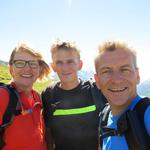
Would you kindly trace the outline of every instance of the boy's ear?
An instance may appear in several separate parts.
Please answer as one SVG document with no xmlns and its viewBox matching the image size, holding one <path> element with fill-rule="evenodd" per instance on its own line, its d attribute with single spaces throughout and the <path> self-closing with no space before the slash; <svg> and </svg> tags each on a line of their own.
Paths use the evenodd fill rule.
<svg viewBox="0 0 150 150">
<path fill-rule="evenodd" d="M 54 72 L 56 72 L 56 65 L 53 63 L 51 63 L 51 66 Z"/>
<path fill-rule="evenodd" d="M 81 70 L 83 65 L 83 61 L 81 60 L 80 59 L 79 70 Z"/>
</svg>

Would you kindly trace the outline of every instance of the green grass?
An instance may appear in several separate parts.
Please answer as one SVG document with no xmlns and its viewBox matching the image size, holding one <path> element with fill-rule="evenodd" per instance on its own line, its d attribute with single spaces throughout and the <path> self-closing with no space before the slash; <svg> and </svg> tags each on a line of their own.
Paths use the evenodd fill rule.
<svg viewBox="0 0 150 150">
<path fill-rule="evenodd" d="M 0 64 L 0 82 L 7 83 L 9 83 L 11 79 L 11 76 L 8 69 L 7 65 L 4 65 Z M 47 81 L 40 81 L 42 82 L 37 81 L 34 85 L 33 88 L 39 92 L 41 93 L 41 91 L 42 91 L 53 81 L 49 80 Z"/>
<path fill-rule="evenodd" d="M 5 65 L 0 64 L 0 82 L 8 83 L 11 79 L 11 75 L 10 74 L 7 66 Z"/>
<path fill-rule="evenodd" d="M 36 82 L 33 87 L 35 89 L 40 93 L 47 87 L 48 87 L 48 86 L 51 82 L 51 80 L 47 81 L 39 82 Z"/>
</svg>

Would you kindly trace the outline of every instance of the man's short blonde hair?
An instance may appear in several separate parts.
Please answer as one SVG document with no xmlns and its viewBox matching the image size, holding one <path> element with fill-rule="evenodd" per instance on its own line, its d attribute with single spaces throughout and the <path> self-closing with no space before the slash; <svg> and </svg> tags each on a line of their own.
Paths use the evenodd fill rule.
<svg viewBox="0 0 150 150">
<path fill-rule="evenodd" d="M 108 41 L 104 42 L 102 45 L 99 46 L 94 62 L 95 62 L 95 66 L 96 72 L 98 67 L 100 55 L 104 52 L 109 51 L 115 51 L 117 49 L 125 50 L 130 52 L 132 54 L 134 62 L 134 67 L 137 68 L 137 55 L 135 50 L 127 45 L 125 42 L 113 41 Z"/>
</svg>

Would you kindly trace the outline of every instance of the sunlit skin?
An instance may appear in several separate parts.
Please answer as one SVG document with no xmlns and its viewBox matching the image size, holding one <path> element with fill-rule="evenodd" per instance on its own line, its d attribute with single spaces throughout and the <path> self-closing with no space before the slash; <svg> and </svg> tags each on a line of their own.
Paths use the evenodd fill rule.
<svg viewBox="0 0 150 150">
<path fill-rule="evenodd" d="M 109 102 L 111 106 L 111 108 L 113 115 L 116 115 L 122 112 L 131 102 L 136 96 L 137 95 L 136 88 L 136 87 L 140 80 L 138 68 L 135 67 L 133 58 L 132 54 L 128 51 L 123 50 L 119 49 L 114 50 L 116 51 L 109 51 L 103 52 L 99 59 L 97 71 L 95 78 L 97 85 L 102 91 L 105 96 Z"/>
<path fill-rule="evenodd" d="M 61 82 L 60 87 L 64 89 L 72 89 L 78 85 L 79 83 L 78 75 L 78 71 L 82 68 L 82 62 L 79 58 L 77 54 L 73 51 L 66 51 L 62 49 L 60 50 L 55 53 L 54 52 L 53 59 L 53 63 L 51 65 L 53 69 L 58 75 Z"/>
<path fill-rule="evenodd" d="M 13 64 L 11 64 L 9 70 L 10 68 L 10 72 L 16 85 L 18 90 L 21 91 L 23 90 L 24 91 L 27 93 L 28 91 L 30 92 L 32 88 L 33 84 L 37 79 L 39 76 L 40 72 L 40 68 L 39 64 L 38 67 L 33 69 L 34 68 L 30 68 L 30 67 L 27 63 L 26 66 L 23 68 L 18 68 Z M 30 60 L 34 60 L 38 61 L 37 58 L 36 58 L 32 55 L 26 52 L 17 52 L 15 55 L 13 60 L 24 60 L 28 61 Z"/>
</svg>

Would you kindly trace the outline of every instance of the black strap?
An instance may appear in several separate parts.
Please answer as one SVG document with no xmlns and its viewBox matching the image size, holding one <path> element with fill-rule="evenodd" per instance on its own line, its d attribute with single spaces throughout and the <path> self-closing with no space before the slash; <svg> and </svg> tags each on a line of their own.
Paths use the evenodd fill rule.
<svg viewBox="0 0 150 150">
<path fill-rule="evenodd" d="M 6 108 L 6 110 L 3 116 L 3 120 L 1 125 L 0 128 L 0 150 L 1 150 L 5 143 L 4 144 L 3 137 L 5 127 L 9 125 L 11 123 L 13 116 L 14 115 L 18 115 L 22 112 L 20 110 L 16 110 L 16 108 L 18 100 L 19 97 L 17 92 L 15 88 L 10 85 L 6 85 L 2 84 L 4 85 L 1 84 L 1 87 L 5 88 L 9 93 L 9 100 L 8 104 Z"/>
<path fill-rule="evenodd" d="M 150 107 L 150 99 L 148 98 L 144 98 L 138 102 L 135 107 L 133 111 L 131 111 L 127 112 L 129 125 L 129 128 L 127 132 L 125 132 L 125 136 L 128 144 L 129 149 L 132 150 L 148 150 L 150 146 L 150 138 L 145 127 L 144 120 L 144 115 L 146 110 L 149 105 Z"/>
<path fill-rule="evenodd" d="M 149 98 L 145 98 L 141 100 L 140 100 L 135 107 L 134 110 L 129 111 L 123 114 L 119 119 L 117 123 L 117 126 L 118 130 L 112 129 L 110 128 L 106 128 L 108 117 L 110 110 L 109 105 L 106 105 L 102 112 L 101 111 L 100 122 L 100 138 L 101 144 L 102 146 L 102 141 L 105 137 L 112 136 L 116 136 L 122 135 L 124 134 L 128 144 L 129 149 L 132 150 L 148 150 L 150 146 L 150 138 L 146 130 L 144 123 L 144 115 L 145 111 L 150 104 L 150 100 Z"/>
<path fill-rule="evenodd" d="M 47 122 L 47 118 L 53 117 L 53 113 L 56 109 L 58 104 L 60 103 L 58 102 L 53 103 L 55 90 L 56 90 L 56 87 L 58 83 L 55 83 L 51 85 L 43 91 L 41 95 L 43 106 L 43 114 L 45 122 Z"/>
<path fill-rule="evenodd" d="M 105 128 L 107 124 L 108 117 L 110 112 L 110 105 L 107 103 L 106 103 L 102 111 L 100 112 L 99 117 L 99 141 L 102 148 L 103 138 L 107 136 L 103 134 L 105 134 L 103 130 L 103 128 Z M 108 137 L 108 132 L 107 135 Z"/>
<path fill-rule="evenodd" d="M 103 127 L 103 132 L 104 132 L 101 136 L 102 140 L 103 139 L 109 136 L 120 136 L 121 135 L 118 130 L 116 130 L 112 128 Z"/>
<path fill-rule="evenodd" d="M 101 92 L 97 87 L 95 82 L 91 80 L 88 80 L 90 81 L 86 81 L 90 84 L 91 88 L 91 91 L 94 102 L 98 111 L 98 113 L 103 109 L 107 101 L 103 94 Z"/>
<path fill-rule="evenodd" d="M 14 87 L 10 86 L 12 85 L 7 85 L 8 91 L 9 89 L 9 95 L 10 93 L 9 97 L 10 97 L 8 105 L 4 114 L 3 119 L 2 125 L 5 126 L 9 123 L 11 122 L 12 115 L 18 114 L 18 112 L 16 112 L 16 108 L 19 96 L 18 98 L 18 96 L 17 92 Z"/>
<path fill-rule="evenodd" d="M 137 111 L 140 121 L 144 123 L 144 114 L 148 106 L 150 106 L 150 99 L 147 97 L 143 98 L 136 104 L 136 105 L 134 109 L 135 110 Z"/>
</svg>

